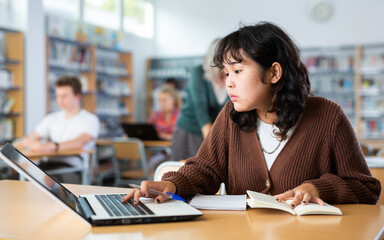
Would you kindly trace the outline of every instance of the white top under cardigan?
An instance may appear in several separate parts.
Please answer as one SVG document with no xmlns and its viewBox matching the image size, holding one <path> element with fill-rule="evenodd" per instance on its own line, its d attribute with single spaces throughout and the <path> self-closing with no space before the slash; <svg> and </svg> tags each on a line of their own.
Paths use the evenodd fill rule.
<svg viewBox="0 0 384 240">
<path fill-rule="evenodd" d="M 277 137 L 273 132 L 273 131 L 278 132 L 279 130 L 277 127 L 271 124 L 268 124 L 260 120 L 259 119 L 257 124 L 261 146 L 263 148 L 268 152 L 272 152 L 279 144 L 279 141 Z M 274 153 L 270 154 L 267 153 L 263 151 L 264 158 L 265 158 L 268 169 L 269 170 L 270 170 L 276 158 L 281 151 L 292 134 L 297 125 L 297 123 L 296 122 L 295 126 L 290 129 L 287 134 L 287 138 L 283 141 L 281 143 L 279 147 Z"/>
</svg>

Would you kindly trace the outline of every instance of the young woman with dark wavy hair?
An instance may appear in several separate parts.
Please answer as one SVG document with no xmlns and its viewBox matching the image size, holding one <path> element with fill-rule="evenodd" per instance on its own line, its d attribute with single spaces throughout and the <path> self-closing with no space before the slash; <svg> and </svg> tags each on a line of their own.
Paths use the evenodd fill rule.
<svg viewBox="0 0 384 240">
<path fill-rule="evenodd" d="M 134 189 L 125 197 L 124 202 L 133 197 L 137 203 L 140 196 L 155 197 L 157 202 L 165 201 L 165 197 L 150 195 L 146 189 L 150 188 L 163 192 L 173 192 L 184 197 L 198 193 L 207 194 L 215 194 L 218 190 L 221 182 L 225 182 L 227 194 L 245 194 L 247 190 L 271 194 L 278 200 L 293 199 L 291 207 L 312 202 L 320 204 L 328 203 L 362 203 L 375 204 L 378 200 L 381 190 L 380 182 L 371 175 L 351 124 L 340 106 L 324 98 L 309 96 L 310 84 L 307 70 L 300 59 L 300 52 L 289 36 L 279 27 L 270 23 L 263 22 L 253 26 L 245 26 L 223 38 L 218 45 L 214 59 L 215 66 L 224 71 L 226 78 L 226 88 L 231 100 L 225 106 L 217 118 L 210 132 L 201 146 L 196 156 L 188 159 L 183 167 L 176 172 L 169 172 L 164 175 L 161 182 L 144 181 L 141 185 L 142 190 Z"/>
</svg>

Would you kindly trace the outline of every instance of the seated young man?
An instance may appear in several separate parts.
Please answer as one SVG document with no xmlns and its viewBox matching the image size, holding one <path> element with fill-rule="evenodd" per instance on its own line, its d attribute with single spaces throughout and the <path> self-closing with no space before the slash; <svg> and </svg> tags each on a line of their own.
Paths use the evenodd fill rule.
<svg viewBox="0 0 384 240">
<path fill-rule="evenodd" d="M 55 88 L 56 100 L 61 110 L 49 114 L 40 122 L 35 130 L 29 137 L 25 137 L 21 142 L 21 146 L 32 151 L 55 151 L 73 149 L 93 149 L 95 144 L 95 139 L 97 138 L 100 124 L 97 116 L 81 108 L 80 104 L 81 96 L 81 83 L 77 77 L 69 76 L 63 76 L 56 81 Z M 43 169 L 47 170 L 67 166 L 82 166 L 84 162 L 88 163 L 89 159 L 89 155 L 84 153 L 83 160 L 77 157 L 60 157 L 50 158 L 46 161 L 42 161 L 40 165 Z M 66 182 L 78 182 L 72 178 L 77 178 L 80 176 L 68 175 L 66 178 L 63 174 L 61 181 Z"/>
</svg>

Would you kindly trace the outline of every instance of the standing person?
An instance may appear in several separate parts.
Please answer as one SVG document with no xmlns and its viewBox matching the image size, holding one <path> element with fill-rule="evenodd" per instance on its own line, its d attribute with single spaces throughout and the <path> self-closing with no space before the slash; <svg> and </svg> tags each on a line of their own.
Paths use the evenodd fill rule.
<svg viewBox="0 0 384 240">
<path fill-rule="evenodd" d="M 81 96 L 81 83 L 77 77 L 69 76 L 63 76 L 56 81 L 55 87 L 56 100 L 61 110 L 47 115 L 38 125 L 31 135 L 22 139 L 20 145 L 34 151 L 53 151 L 73 149 L 84 149 L 89 150 L 94 148 L 96 139 L 99 131 L 99 120 L 95 115 L 81 108 L 80 104 Z M 84 161 L 88 162 L 89 158 L 88 154 L 84 154 L 83 161 L 76 157 L 60 157 L 51 158 L 46 162 L 41 162 L 39 166 L 46 170 L 63 167 L 74 166 L 82 166 Z M 72 179 L 66 179 L 63 175 L 63 181 L 72 183 Z"/>
<path fill-rule="evenodd" d="M 227 100 L 227 94 L 225 88 L 225 79 L 223 74 L 216 68 L 212 68 L 212 59 L 218 39 L 211 44 L 207 53 L 204 58 L 204 63 L 192 69 L 190 79 L 189 79 L 186 91 L 187 95 L 182 108 L 179 118 L 177 122 L 172 141 L 172 160 L 176 161 L 186 159 L 195 155 L 204 139 L 210 130 L 215 119 Z"/>
<path fill-rule="evenodd" d="M 371 175 L 353 128 L 345 113 L 339 105 L 324 98 L 309 96 L 310 86 L 308 72 L 300 58 L 300 52 L 288 35 L 276 25 L 264 22 L 253 26 L 245 26 L 223 38 L 218 45 L 214 60 L 215 65 L 224 71 L 226 76 L 226 88 L 231 99 L 222 110 L 195 157 L 190 158 L 177 172 L 169 172 L 164 175 L 161 182 L 143 181 L 141 185 L 142 190 L 136 189 L 130 191 L 123 201 L 133 198 L 138 204 L 140 196 L 156 197 L 156 202 L 162 202 L 166 198 L 147 193 L 149 188 L 162 192 L 172 192 L 184 197 L 196 194 L 215 194 L 218 190 L 221 182 L 225 182 L 227 194 L 245 194 L 247 190 L 270 194 L 280 201 L 293 198 L 291 208 L 311 202 L 321 204 L 325 202 L 337 204 L 348 203 L 374 204 L 378 201 L 381 190 L 381 183 Z"/>
</svg>

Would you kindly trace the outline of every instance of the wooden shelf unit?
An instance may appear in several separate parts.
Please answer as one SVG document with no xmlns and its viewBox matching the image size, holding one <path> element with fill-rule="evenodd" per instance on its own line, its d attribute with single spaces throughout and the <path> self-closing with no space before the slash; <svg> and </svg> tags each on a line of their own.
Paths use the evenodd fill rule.
<svg viewBox="0 0 384 240">
<path fill-rule="evenodd" d="M 47 63 L 47 94 L 48 98 L 47 105 L 47 113 L 58 110 L 58 106 L 56 106 L 54 88 L 55 90 L 55 81 L 60 77 L 64 75 L 73 75 L 77 76 L 81 79 L 83 87 L 82 104 L 83 108 L 94 113 L 96 112 L 96 84 L 94 46 L 86 43 L 73 41 L 56 37 L 47 37 L 46 45 Z M 84 54 L 81 58 L 80 54 L 83 50 Z"/>
<path fill-rule="evenodd" d="M 96 47 L 96 63 L 98 100 L 97 101 L 97 111 L 100 117 L 102 124 L 101 137 L 114 137 L 123 134 L 120 127 L 121 122 L 134 122 L 134 93 L 132 53 L 109 48 L 101 47 Z"/>
<path fill-rule="evenodd" d="M 358 88 L 356 98 L 359 99 L 359 110 L 358 133 L 361 140 L 371 145 L 376 149 L 384 148 L 384 43 L 382 44 L 374 44 L 358 46 L 356 48 L 357 55 L 359 60 L 356 76 Z"/>
<path fill-rule="evenodd" d="M 324 48 L 310 49 L 302 49 L 303 61 L 306 65 L 310 73 L 312 89 L 316 88 L 316 79 L 319 78 L 321 83 L 327 85 L 330 90 L 327 95 L 320 91 L 313 91 L 314 95 L 318 95 L 326 97 L 340 104 L 343 109 L 351 121 L 356 131 L 359 141 L 372 145 L 376 151 L 384 147 L 384 44 L 377 45 L 347 46 L 336 48 Z M 378 104 L 373 107 L 374 112 L 377 116 L 372 118 L 382 119 L 377 128 L 381 133 L 380 137 L 372 138 L 366 133 L 367 127 L 366 118 L 367 107 L 369 107 L 365 99 L 371 96 L 382 98 L 382 105 Z M 367 62 L 366 55 L 368 50 L 373 48 L 376 55 L 377 49 L 381 49 L 373 61 L 377 61 L 378 66 L 367 70 Z M 372 86 L 366 86 L 367 75 L 382 76 L 380 87 L 374 86 L 378 81 L 372 81 Z M 313 64 L 315 58 L 315 68 L 313 68 L 306 58 L 311 51 L 318 53 L 311 56 L 314 58 L 309 62 Z M 381 53 L 381 59 L 378 58 Z"/>
<path fill-rule="evenodd" d="M 20 138 L 25 135 L 25 104 L 24 100 L 25 96 L 24 91 L 25 82 L 24 63 L 24 36 L 22 32 L 16 31 L 9 29 L 4 28 L 0 28 L 0 33 L 1 31 L 4 37 L 5 49 L 5 55 L 3 59 L 0 59 L 0 68 L 6 69 L 12 76 L 12 81 L 9 86 L 1 89 L 1 91 L 5 91 L 7 98 L 14 100 L 14 103 L 9 113 L 2 116 L 1 115 L 1 119 L 11 119 L 13 127 L 12 135 L 11 139 L 5 139 L 1 138 L 0 141 L 10 141 L 14 138 Z"/>
</svg>

